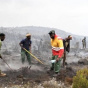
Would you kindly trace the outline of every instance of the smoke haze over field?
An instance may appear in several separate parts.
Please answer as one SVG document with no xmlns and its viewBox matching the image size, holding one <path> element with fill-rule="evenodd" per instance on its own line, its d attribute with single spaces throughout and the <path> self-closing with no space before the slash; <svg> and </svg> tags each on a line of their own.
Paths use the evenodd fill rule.
<svg viewBox="0 0 88 88">
<path fill-rule="evenodd" d="M 31 35 L 32 41 L 32 50 L 31 50 L 33 55 L 34 55 L 42 61 L 47 65 L 51 64 L 50 63 L 50 59 L 52 56 L 50 40 L 50 38 L 48 34 L 50 30 L 54 29 L 57 35 L 63 37 L 61 38 L 65 38 L 70 34 L 72 35 L 71 46 L 71 51 L 68 55 L 67 63 L 68 62 L 77 62 L 80 58 L 80 57 L 84 58 L 88 56 L 88 50 L 85 51 L 85 48 L 84 50 L 80 50 L 82 49 L 82 40 L 84 37 L 85 36 L 80 36 L 69 33 L 58 29 L 44 27 L 29 26 L 25 26 L 21 27 L 0 27 L 0 32 L 2 32 L 6 34 L 6 38 L 2 45 L 2 50 L 1 48 L 3 58 L 5 58 L 5 59 L 13 69 L 18 69 L 23 66 L 28 66 L 27 60 L 26 63 L 22 65 L 21 60 L 21 53 L 20 55 L 21 50 L 19 44 L 20 41 L 25 38 L 26 33 L 31 33 L 32 37 Z M 7 65 L 1 60 L 0 61 L 0 67 L 4 70 L 8 69 Z M 37 64 L 38 62 L 32 58 L 34 64 Z M 87 43 L 88 41 L 88 36 L 87 38 Z M 34 66 L 32 69 L 33 69 L 36 67 Z M 40 67 L 39 71 L 41 69 Z M 88 49 L 88 44 L 87 47 Z"/>
</svg>

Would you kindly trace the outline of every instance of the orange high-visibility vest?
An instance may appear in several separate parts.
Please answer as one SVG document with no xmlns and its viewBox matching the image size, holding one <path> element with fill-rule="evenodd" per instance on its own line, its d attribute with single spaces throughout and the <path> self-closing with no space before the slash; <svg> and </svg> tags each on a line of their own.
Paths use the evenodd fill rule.
<svg viewBox="0 0 88 88">
<path fill-rule="evenodd" d="M 59 58 L 61 58 L 64 52 L 63 42 L 62 38 L 57 36 L 56 34 L 54 39 L 51 39 L 52 52 L 53 56 L 58 55 Z"/>
</svg>

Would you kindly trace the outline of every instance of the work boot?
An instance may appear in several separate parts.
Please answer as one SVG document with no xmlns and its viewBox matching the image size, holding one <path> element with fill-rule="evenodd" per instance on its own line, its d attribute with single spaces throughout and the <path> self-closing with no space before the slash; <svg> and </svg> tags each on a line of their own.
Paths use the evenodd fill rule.
<svg viewBox="0 0 88 88">
<path fill-rule="evenodd" d="M 54 69 L 54 67 L 52 67 L 51 66 L 50 71 L 53 71 Z"/>
<path fill-rule="evenodd" d="M 4 73 L 0 73 L 0 77 L 3 77 L 7 75 Z"/>
</svg>

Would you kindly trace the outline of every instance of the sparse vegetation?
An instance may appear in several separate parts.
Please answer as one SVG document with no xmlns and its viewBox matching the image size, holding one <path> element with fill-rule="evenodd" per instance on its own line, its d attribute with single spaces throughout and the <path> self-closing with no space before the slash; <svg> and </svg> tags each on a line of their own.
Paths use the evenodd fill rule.
<svg viewBox="0 0 88 88">
<path fill-rule="evenodd" d="M 88 88 L 88 69 L 86 67 L 85 69 L 79 70 L 76 75 L 75 77 L 74 75 L 73 82 L 73 87 L 71 88 Z"/>
<path fill-rule="evenodd" d="M 49 81 L 45 81 L 42 83 L 38 85 L 39 84 L 34 83 L 32 84 L 28 82 L 27 84 L 21 85 L 14 85 L 8 88 L 71 88 L 71 86 L 69 87 L 67 87 L 63 84 L 65 83 L 59 82 L 58 83 L 54 77 L 53 79 L 52 79 Z M 7 88 L 9 87 L 5 87 L 3 88 Z"/>
</svg>

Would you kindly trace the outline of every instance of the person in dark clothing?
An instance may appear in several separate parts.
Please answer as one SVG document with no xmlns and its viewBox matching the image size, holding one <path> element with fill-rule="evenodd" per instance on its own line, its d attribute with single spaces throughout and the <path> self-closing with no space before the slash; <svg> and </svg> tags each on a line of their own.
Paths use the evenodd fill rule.
<svg viewBox="0 0 88 88">
<path fill-rule="evenodd" d="M 4 33 L 0 33 L 0 58 L 3 59 L 1 53 L 2 41 L 6 40 L 5 39 L 5 34 Z M 0 71 L 0 78 L 2 76 L 6 76 L 6 74 L 4 73 L 2 73 L 1 69 Z"/>
<path fill-rule="evenodd" d="M 70 52 L 70 40 L 72 40 L 72 36 L 70 34 L 67 38 L 63 39 L 64 49 L 63 62 L 63 66 L 65 66 L 66 55 L 66 51 L 69 52 Z"/>
<path fill-rule="evenodd" d="M 19 44 L 21 47 L 21 59 L 23 64 L 25 61 L 25 54 L 30 65 L 31 61 L 30 54 L 23 49 L 24 48 L 30 52 L 31 52 L 31 42 L 32 44 L 31 39 L 31 35 L 29 34 L 27 34 L 25 39 L 22 40 Z"/>
<path fill-rule="evenodd" d="M 82 39 L 83 49 L 86 48 L 86 37 L 84 37 L 83 41 Z"/>
</svg>

